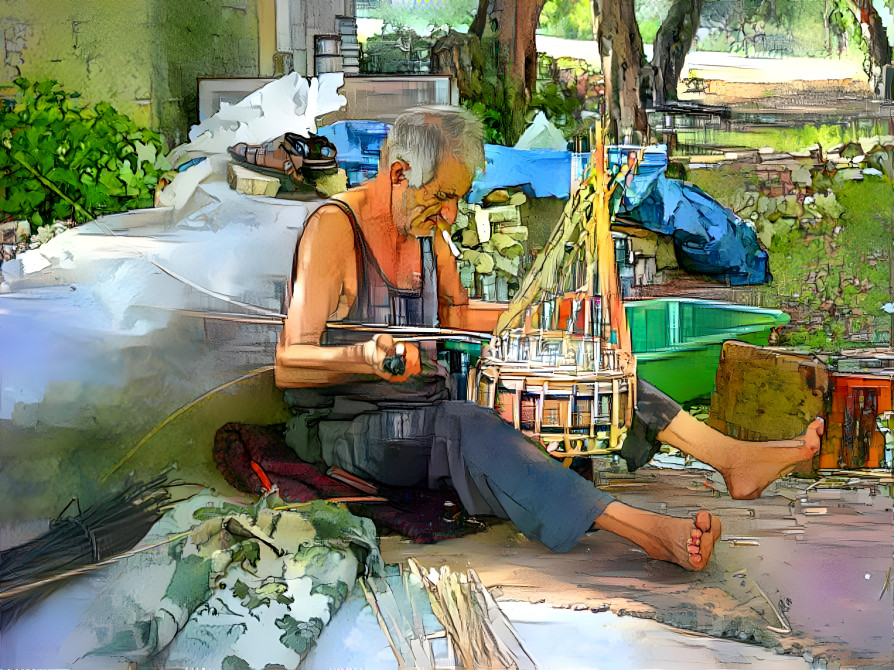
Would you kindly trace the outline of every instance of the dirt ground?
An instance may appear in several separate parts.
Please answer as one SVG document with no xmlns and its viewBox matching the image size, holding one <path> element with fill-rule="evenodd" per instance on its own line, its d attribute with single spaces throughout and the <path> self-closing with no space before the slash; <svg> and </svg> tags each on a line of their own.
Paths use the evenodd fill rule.
<svg viewBox="0 0 894 670">
<path fill-rule="evenodd" d="M 556 607 L 600 611 L 607 607 L 616 614 L 652 619 L 678 628 L 761 645 L 787 655 L 803 656 L 810 667 L 894 668 L 891 639 L 892 591 L 886 584 L 891 568 L 891 498 L 868 480 L 847 489 L 813 487 L 806 480 L 783 480 L 754 501 L 732 501 L 718 476 L 703 470 L 675 470 L 647 467 L 633 475 L 601 475 L 615 497 L 634 506 L 683 517 L 705 508 L 722 518 L 723 535 L 705 572 L 690 573 L 674 565 L 649 559 L 636 545 L 603 531 L 589 534 L 568 554 L 557 554 L 521 536 L 511 524 L 489 519 L 487 532 L 431 545 L 413 545 L 395 536 L 381 538 L 384 560 L 393 564 L 414 556 L 426 567 L 475 568 L 485 584 L 503 599 L 550 603 Z M 825 514 L 806 513 L 825 508 Z"/>
<path fill-rule="evenodd" d="M 771 107 L 778 110 L 781 106 L 775 103 L 781 100 L 790 100 L 804 106 L 828 103 L 830 99 L 863 99 L 871 94 L 866 82 L 852 79 L 833 79 L 818 81 L 797 80 L 782 82 L 737 82 L 718 79 L 705 79 L 706 89 L 702 94 L 687 93 L 681 89 L 681 99 L 695 100 L 708 104 L 739 105 L 754 105 L 757 100 L 763 108 Z"/>
</svg>

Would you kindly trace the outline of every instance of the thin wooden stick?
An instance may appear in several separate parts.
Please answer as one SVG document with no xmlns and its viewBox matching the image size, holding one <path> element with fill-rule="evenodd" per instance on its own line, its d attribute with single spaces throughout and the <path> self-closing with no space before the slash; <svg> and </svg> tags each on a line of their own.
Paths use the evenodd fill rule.
<svg viewBox="0 0 894 670">
<path fill-rule="evenodd" d="M 88 221 L 95 218 L 89 213 L 84 208 L 62 192 L 56 185 L 30 165 L 22 158 L 22 152 L 17 152 L 11 157 L 22 165 L 44 185 L 66 201 Z"/>
<path fill-rule="evenodd" d="M 405 670 L 406 666 L 400 653 L 395 644 L 379 607 L 376 598 L 371 592 L 366 583 L 366 579 L 361 577 L 358 581 L 363 591 L 367 601 L 377 620 L 396 659 L 400 670 Z"/>
<path fill-rule="evenodd" d="M 197 290 L 210 296 L 259 314 L 273 318 L 280 319 L 285 319 L 286 315 L 275 311 L 248 303 L 243 302 L 226 295 L 201 286 L 152 260 L 147 258 L 148 261 L 164 273 L 181 282 Z"/>
<path fill-rule="evenodd" d="M 759 585 L 756 580 L 752 580 L 760 594 L 766 601 L 777 618 L 784 628 L 768 627 L 771 630 L 778 633 L 787 634 L 791 632 L 791 627 L 787 619 L 783 617 L 766 594 Z"/>
<path fill-rule="evenodd" d="M 340 496 L 342 497 L 325 498 L 324 501 L 334 503 L 361 503 L 384 502 L 388 502 L 388 499 L 380 496 Z M 301 502 L 271 508 L 276 511 L 281 511 L 295 509 L 307 504 L 306 502 Z"/>
<path fill-rule="evenodd" d="M 218 386 L 179 408 L 160 423 L 145 436 L 114 466 L 100 478 L 100 482 L 104 482 L 115 472 L 119 469 L 147 442 L 168 424 L 202 401 L 231 386 L 269 371 L 273 370 L 274 366 L 270 365 L 255 370 L 247 374 Z"/>
</svg>

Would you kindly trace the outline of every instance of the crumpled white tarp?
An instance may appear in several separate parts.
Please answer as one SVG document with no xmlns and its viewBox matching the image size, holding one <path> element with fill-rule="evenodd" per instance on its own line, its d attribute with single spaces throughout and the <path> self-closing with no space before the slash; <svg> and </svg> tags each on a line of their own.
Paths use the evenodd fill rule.
<svg viewBox="0 0 894 670">
<path fill-rule="evenodd" d="M 566 150 L 567 142 L 560 130 L 548 120 L 543 111 L 539 111 L 531 123 L 519 139 L 514 147 L 516 149 L 535 149 Z"/>
<path fill-rule="evenodd" d="M 291 73 L 273 81 L 235 104 L 224 104 L 219 112 L 199 124 L 192 127 L 189 133 L 190 142 L 178 147 L 172 154 L 174 161 L 187 154 L 225 154 L 228 146 L 241 142 L 260 143 L 288 132 L 294 132 L 305 135 L 317 131 L 316 118 L 337 110 L 346 105 L 347 99 L 336 91 L 344 84 L 344 73 L 328 73 L 308 80 L 296 73 Z"/>
<path fill-rule="evenodd" d="M 189 133 L 190 142 L 176 147 L 168 157 L 170 164 L 178 165 L 188 158 L 207 156 L 209 160 L 198 164 L 179 174 L 159 195 L 159 204 L 180 209 L 185 205 L 196 186 L 213 172 L 224 175 L 229 159 L 227 148 L 241 142 L 258 144 L 290 132 L 306 135 L 317 131 L 316 118 L 340 109 L 347 103 L 346 98 L 337 92 L 344 83 L 344 73 L 329 73 L 307 80 L 294 72 L 270 83 L 233 105 L 224 105 L 220 111 L 191 129 Z"/>
</svg>

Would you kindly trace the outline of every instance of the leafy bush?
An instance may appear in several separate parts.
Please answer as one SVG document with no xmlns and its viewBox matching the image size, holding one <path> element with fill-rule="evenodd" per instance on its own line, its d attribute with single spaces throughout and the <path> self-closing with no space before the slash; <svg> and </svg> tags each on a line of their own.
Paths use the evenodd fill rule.
<svg viewBox="0 0 894 670">
<path fill-rule="evenodd" d="M 527 121 L 531 122 L 535 116 L 537 111 L 543 111 L 546 117 L 562 132 L 566 139 L 570 139 L 579 122 L 576 118 L 576 114 L 581 106 L 581 102 L 567 89 L 553 82 L 548 82 L 538 86 L 530 102 Z"/>
<path fill-rule="evenodd" d="M 461 104 L 470 111 L 477 116 L 482 123 L 484 131 L 484 141 L 489 144 L 505 145 L 506 141 L 503 132 L 503 118 L 501 113 L 497 110 L 489 107 L 480 101 L 463 100 Z"/>
<path fill-rule="evenodd" d="M 65 93 L 57 82 L 50 80 L 33 82 L 20 78 L 14 81 L 15 98 L 0 112 L 0 219 L 28 220 L 35 233 L 42 226 L 61 220 L 88 221 L 101 214 L 152 206 L 154 190 L 162 173 L 171 167 L 162 153 L 163 147 L 159 135 L 151 130 L 139 128 L 132 120 L 103 102 L 90 106 L 80 104 L 78 93 Z"/>
<path fill-rule="evenodd" d="M 867 155 L 866 164 L 879 165 L 884 176 L 865 175 L 861 182 L 838 177 L 839 173 L 821 180 L 822 174 L 815 171 L 810 175 L 814 192 L 810 195 L 769 196 L 753 186 L 754 172 L 740 167 L 726 166 L 712 170 L 692 170 L 691 180 L 752 224 L 760 240 L 770 253 L 770 265 L 773 277 L 767 306 L 798 305 L 801 320 L 810 324 L 783 334 L 783 343 L 818 350 L 836 352 L 846 346 L 851 335 L 867 327 L 874 339 L 882 337 L 874 324 L 881 315 L 881 306 L 890 300 L 890 281 L 888 271 L 888 256 L 891 252 L 893 210 L 891 206 L 891 181 L 885 168 L 894 161 L 884 149 Z M 882 319 L 878 327 L 887 331 L 887 320 Z M 801 181 L 796 170 L 792 175 L 796 183 Z"/>
</svg>

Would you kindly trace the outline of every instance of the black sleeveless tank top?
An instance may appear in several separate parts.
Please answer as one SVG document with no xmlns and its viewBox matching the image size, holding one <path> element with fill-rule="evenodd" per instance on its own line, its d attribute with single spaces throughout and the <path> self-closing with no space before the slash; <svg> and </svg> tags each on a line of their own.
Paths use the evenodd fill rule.
<svg viewBox="0 0 894 670">
<path fill-rule="evenodd" d="M 437 306 L 437 286 L 436 265 L 431 238 L 419 238 L 422 259 L 422 287 L 417 290 L 400 288 L 391 283 L 376 260 L 350 206 L 342 201 L 333 199 L 324 203 L 321 207 L 332 205 L 342 210 L 350 221 L 354 234 L 357 259 L 357 297 L 348 314 L 340 323 L 385 327 L 391 326 L 420 327 L 438 327 Z M 291 282 L 287 285 L 283 308 L 286 313 L 291 302 L 294 283 L 297 277 L 298 249 L 296 248 L 292 266 Z"/>
<path fill-rule="evenodd" d="M 438 326 L 437 309 L 437 285 L 436 266 L 431 238 L 419 238 L 422 257 L 422 287 L 418 290 L 399 289 L 388 280 L 372 253 L 349 204 L 333 199 L 320 206 L 335 205 L 346 214 L 354 230 L 357 261 L 358 294 L 347 316 L 339 324 L 377 326 L 384 332 L 390 326 L 400 326 L 429 328 Z M 400 385 L 373 379 L 363 383 L 342 384 L 316 390 L 327 394 L 342 395 L 377 402 L 382 401 L 392 404 L 415 404 L 449 398 L 442 371 L 430 369 Z M 373 333 L 366 329 L 327 327 L 321 339 L 321 345 L 348 345 L 369 340 Z M 433 361 L 437 358 L 437 347 L 433 341 L 417 342 L 423 357 Z M 292 271 L 292 280 L 287 289 L 285 312 L 291 300 L 292 289 L 297 273 L 297 248 Z"/>
<path fill-rule="evenodd" d="M 391 283 L 376 260 L 350 206 L 340 200 L 333 200 L 328 203 L 338 207 L 346 214 L 353 228 L 358 260 L 358 293 L 355 301 L 343 323 L 388 326 L 408 326 L 431 327 L 437 326 L 437 307 L 435 261 L 430 238 L 419 238 L 422 257 L 422 287 L 417 290 L 400 288 Z"/>
</svg>

